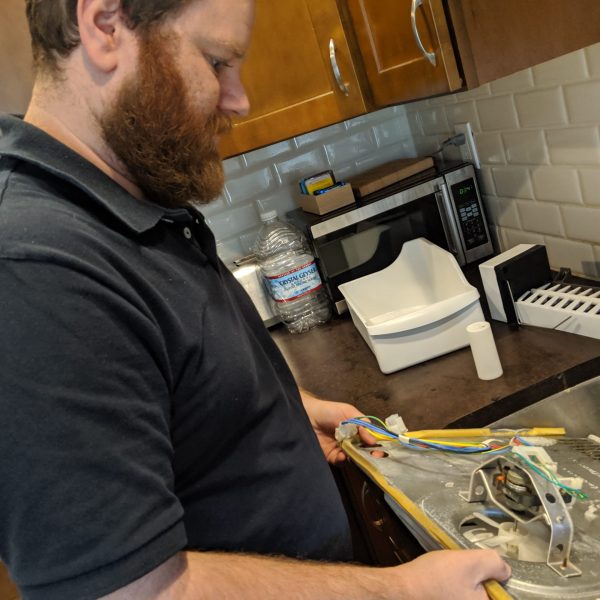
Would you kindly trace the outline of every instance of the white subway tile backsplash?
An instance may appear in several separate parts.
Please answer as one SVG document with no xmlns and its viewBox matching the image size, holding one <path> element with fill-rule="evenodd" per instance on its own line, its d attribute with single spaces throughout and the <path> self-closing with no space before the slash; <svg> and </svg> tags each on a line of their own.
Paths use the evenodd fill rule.
<svg viewBox="0 0 600 600">
<path fill-rule="evenodd" d="M 600 207 L 562 206 L 563 219 L 565 224 L 566 234 L 569 239 L 600 243 Z"/>
<path fill-rule="evenodd" d="M 413 157 L 417 154 L 412 139 L 407 140 L 403 140 L 395 144 L 382 147 L 378 151 L 368 155 L 354 162 L 356 169 L 352 174 L 360 173 L 385 163 L 402 158 Z"/>
<path fill-rule="evenodd" d="M 258 214 L 272 210 L 276 210 L 280 216 L 284 216 L 286 212 L 297 208 L 296 196 L 299 192 L 299 186 L 289 185 L 291 186 L 283 186 L 277 189 L 275 193 L 259 198 L 255 202 L 256 209 Z"/>
<path fill-rule="evenodd" d="M 475 131 L 479 131 L 479 122 L 476 108 L 475 101 L 469 101 L 465 102 L 459 102 L 446 105 L 446 115 L 449 128 L 451 130 L 456 123 L 463 123 L 470 122 Z"/>
<path fill-rule="evenodd" d="M 477 102 L 477 107 L 479 118 L 480 127 L 482 131 L 497 131 L 507 129 L 512 129 L 518 126 L 517 116 L 514 109 L 513 98 L 510 94 L 482 99 Z"/>
<path fill-rule="evenodd" d="M 592 245 L 575 241 L 547 236 L 543 239 L 546 246 L 551 267 L 557 270 L 563 267 L 570 268 L 574 274 L 594 278 L 599 276 L 596 266 Z"/>
<path fill-rule="evenodd" d="M 572 168 L 560 167 L 540 166 L 532 169 L 532 179 L 534 191 L 536 199 L 540 200 L 564 203 L 581 203 L 582 201 L 578 178 L 576 169 Z"/>
<path fill-rule="evenodd" d="M 233 205 L 239 204 L 249 200 L 260 193 L 267 193 L 270 188 L 274 185 L 275 179 L 272 171 L 270 167 L 265 168 L 247 173 L 236 178 L 232 178 L 227 181 L 226 190 Z"/>
<path fill-rule="evenodd" d="M 528 168 L 513 166 L 511 167 L 493 167 L 492 172 L 496 193 L 500 196 L 515 198 L 533 198 L 533 193 Z"/>
<path fill-rule="evenodd" d="M 579 177 L 582 193 L 584 203 L 590 205 L 600 205 L 600 169 L 585 168 L 583 169 L 578 169 Z"/>
<path fill-rule="evenodd" d="M 224 172 L 226 177 L 232 176 L 238 173 L 241 173 L 246 165 L 244 158 L 240 156 L 241 157 L 236 157 L 225 160 L 223 163 Z"/>
<path fill-rule="evenodd" d="M 551 163 L 559 165 L 577 165 L 600 164 L 600 141 L 596 127 L 573 127 L 556 130 L 550 130 L 546 132 L 546 137 Z"/>
<path fill-rule="evenodd" d="M 244 231 L 256 226 L 260 223 L 258 212 L 253 204 L 248 204 L 240 207 L 231 209 L 224 213 L 220 213 L 207 217 L 206 221 L 218 241 L 237 236 Z"/>
<path fill-rule="evenodd" d="M 560 87 L 539 90 L 523 93 L 515 94 L 515 103 L 520 123 L 522 127 L 537 127 L 551 125 L 558 125 L 566 122 L 566 112 L 562 96 L 562 92 Z"/>
<path fill-rule="evenodd" d="M 590 81 L 585 83 L 569 85 L 564 87 L 565 98 L 567 106 L 569 118 L 569 122 L 574 124 L 585 123 L 599 124 L 600 120 L 600 81 Z"/>
<path fill-rule="evenodd" d="M 442 142 L 446 136 L 424 136 L 415 140 L 415 144 L 416 150 L 418 155 L 429 155 L 436 152 L 439 148 Z"/>
<path fill-rule="evenodd" d="M 542 235 L 527 231 L 507 228 L 501 228 L 501 239 L 504 241 L 503 250 L 508 250 L 519 244 L 544 244 L 544 238 Z"/>
<path fill-rule="evenodd" d="M 292 183 L 296 184 L 302 178 L 327 169 L 328 167 L 326 156 L 322 148 L 316 148 L 312 150 L 275 163 L 275 168 L 282 183 Z"/>
<path fill-rule="evenodd" d="M 502 141 L 499 133 L 475 133 L 474 135 L 479 157 L 481 162 L 487 164 L 505 164 L 506 162 Z"/>
<path fill-rule="evenodd" d="M 223 240 L 217 243 L 217 252 L 220 258 L 227 264 L 232 264 L 234 260 L 249 253 L 244 250 L 240 240 L 237 238 L 231 238 L 227 240 Z"/>
<path fill-rule="evenodd" d="M 600 77 L 600 42 L 593 45 L 588 47 L 584 50 L 587 62 L 588 70 L 590 77 Z"/>
<path fill-rule="evenodd" d="M 579 50 L 532 67 L 534 81 L 537 86 L 545 86 L 561 84 L 568 82 L 579 81 L 583 79 L 587 76 L 587 70 L 584 50 Z"/>
<path fill-rule="evenodd" d="M 462 101 L 481 98 L 486 97 L 491 95 L 491 90 L 490 85 L 491 84 L 487 83 L 471 90 L 460 92 L 456 94 L 457 101 Z"/>
<path fill-rule="evenodd" d="M 521 224 L 524 230 L 545 234 L 560 236 L 564 236 L 564 228 L 561 216 L 560 207 L 554 204 L 545 203 L 530 201 L 517 201 L 517 208 Z"/>
<path fill-rule="evenodd" d="M 377 146 L 380 147 L 396 143 L 403 138 L 410 138 L 410 131 L 407 119 L 400 116 L 399 117 L 386 120 L 373 126 L 372 130 Z"/>
<path fill-rule="evenodd" d="M 442 105 L 425 109 L 421 111 L 421 120 L 424 133 L 426 135 L 446 134 L 449 130 L 448 122 L 446 117 L 446 113 Z"/>
<path fill-rule="evenodd" d="M 248 166 L 252 167 L 258 164 L 268 161 L 291 151 L 294 147 L 291 142 L 291 141 L 287 140 L 245 154 L 245 159 Z"/>
<path fill-rule="evenodd" d="M 223 211 L 227 210 L 228 206 L 224 195 L 220 195 L 219 197 L 207 204 L 197 204 L 196 206 L 205 217 L 208 217 Z"/>
<path fill-rule="evenodd" d="M 295 145 L 301 149 L 314 144 L 321 142 L 321 143 L 326 139 L 341 135 L 345 135 L 346 129 L 343 124 L 336 124 L 331 126 L 302 135 L 294 138 Z"/>
<path fill-rule="evenodd" d="M 504 132 L 502 135 L 508 163 L 513 164 L 548 164 L 548 156 L 544 136 L 542 130 L 522 130 L 516 131 Z"/>
<path fill-rule="evenodd" d="M 424 135 L 423 130 L 420 113 L 418 112 L 420 107 L 424 106 L 423 103 L 414 103 L 407 111 L 407 118 L 409 125 L 410 131 L 412 136 L 416 138 L 422 137 Z"/>
<path fill-rule="evenodd" d="M 379 113 L 371 113 L 369 114 L 363 115 L 355 117 L 352 119 L 344 121 L 343 126 L 348 130 L 359 128 L 365 128 L 366 125 L 373 122 L 375 117 Z"/>
<path fill-rule="evenodd" d="M 518 229 L 522 228 L 519 215 L 517 208 L 517 201 L 510 198 L 504 198 L 493 196 L 484 196 L 484 204 L 486 208 L 487 215 L 492 223 L 498 226 Z"/>
<path fill-rule="evenodd" d="M 330 165 L 335 168 L 336 165 L 346 163 L 351 160 L 356 159 L 369 153 L 373 152 L 376 148 L 374 138 L 370 130 L 363 130 L 346 136 L 341 139 L 325 144 L 324 148 Z"/>
<path fill-rule="evenodd" d="M 447 94 L 446 95 L 442 95 L 431 98 L 427 100 L 429 106 L 435 106 L 446 105 L 450 102 L 456 102 L 456 95 Z"/>
<path fill-rule="evenodd" d="M 497 195 L 494 182 L 491 168 L 484 165 L 482 165 L 479 174 L 479 182 L 481 190 L 482 195 Z"/>
<path fill-rule="evenodd" d="M 518 91 L 532 88 L 534 85 L 531 69 L 525 69 L 518 72 L 492 82 L 491 83 L 491 90 L 493 94 L 499 94 Z"/>
</svg>

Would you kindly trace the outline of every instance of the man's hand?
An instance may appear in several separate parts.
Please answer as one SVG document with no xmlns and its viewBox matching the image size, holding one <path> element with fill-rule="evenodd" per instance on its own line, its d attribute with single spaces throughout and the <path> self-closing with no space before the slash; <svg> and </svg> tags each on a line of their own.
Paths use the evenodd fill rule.
<svg viewBox="0 0 600 600">
<path fill-rule="evenodd" d="M 488 600 L 488 596 L 482 583 L 489 580 L 506 581 L 511 575 L 511 569 L 494 550 L 451 550 L 430 552 L 402 566 L 398 573 L 402 575 L 403 585 L 406 595 L 399 597 L 417 600 Z"/>
<path fill-rule="evenodd" d="M 321 400 L 304 390 L 300 390 L 304 406 L 327 461 L 331 464 L 336 464 L 342 462 L 346 459 L 346 455 L 340 448 L 335 438 L 335 428 L 344 420 L 357 417 L 363 415 L 360 411 L 350 404 Z M 367 444 L 375 444 L 376 440 L 363 428 L 359 428 L 359 434 L 363 442 Z"/>
</svg>

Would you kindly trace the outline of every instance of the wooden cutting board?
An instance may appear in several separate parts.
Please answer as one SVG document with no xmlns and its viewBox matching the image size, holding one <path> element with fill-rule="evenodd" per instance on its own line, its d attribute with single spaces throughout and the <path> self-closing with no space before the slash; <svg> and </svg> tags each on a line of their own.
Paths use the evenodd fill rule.
<svg viewBox="0 0 600 600">
<path fill-rule="evenodd" d="M 418 157 L 412 158 L 398 159 L 384 164 L 352 178 L 350 182 L 356 197 L 363 197 L 434 166 L 433 157 Z"/>
</svg>

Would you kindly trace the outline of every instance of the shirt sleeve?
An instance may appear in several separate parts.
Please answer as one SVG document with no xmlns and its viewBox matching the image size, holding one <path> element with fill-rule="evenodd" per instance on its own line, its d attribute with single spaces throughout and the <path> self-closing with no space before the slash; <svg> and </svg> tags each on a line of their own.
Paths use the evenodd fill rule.
<svg viewBox="0 0 600 600">
<path fill-rule="evenodd" d="M 120 588 L 157 567 L 186 545 L 182 508 L 174 492 L 169 416 L 170 372 L 160 329 L 142 300 L 122 281 L 73 258 L 70 262 L 0 259 L 0 553 L 25 600 L 80 600 L 96 598 Z"/>
</svg>

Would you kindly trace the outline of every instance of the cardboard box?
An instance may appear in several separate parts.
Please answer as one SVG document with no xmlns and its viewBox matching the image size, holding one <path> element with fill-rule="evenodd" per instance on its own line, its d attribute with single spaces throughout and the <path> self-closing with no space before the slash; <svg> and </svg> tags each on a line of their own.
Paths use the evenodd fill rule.
<svg viewBox="0 0 600 600">
<path fill-rule="evenodd" d="M 297 197 L 297 202 L 302 209 L 306 212 L 322 215 L 333 211 L 337 209 L 355 202 L 353 191 L 350 183 L 345 185 L 331 189 L 330 191 L 317 195 L 311 195 L 299 194 Z"/>
</svg>

